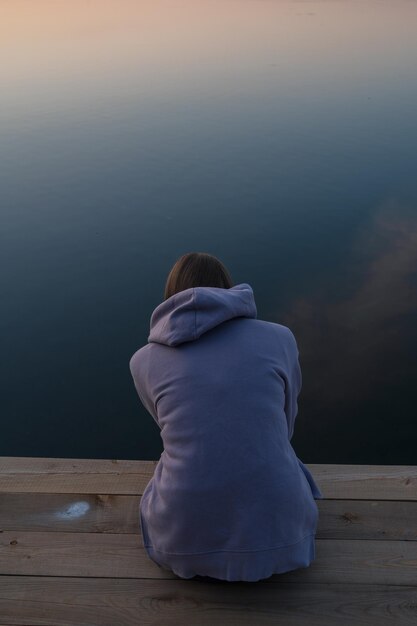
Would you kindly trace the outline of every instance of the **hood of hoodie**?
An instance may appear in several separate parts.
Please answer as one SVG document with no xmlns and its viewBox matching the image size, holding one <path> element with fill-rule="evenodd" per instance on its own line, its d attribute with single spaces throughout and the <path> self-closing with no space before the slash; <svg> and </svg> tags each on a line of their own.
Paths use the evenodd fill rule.
<svg viewBox="0 0 417 626">
<path fill-rule="evenodd" d="M 201 335 L 228 320 L 238 317 L 256 318 L 257 312 L 253 291 L 249 284 L 241 283 L 228 289 L 209 287 L 199 287 L 187 289 L 175 294 L 156 307 L 151 317 L 148 341 L 173 346 L 198 339 Z"/>
</svg>

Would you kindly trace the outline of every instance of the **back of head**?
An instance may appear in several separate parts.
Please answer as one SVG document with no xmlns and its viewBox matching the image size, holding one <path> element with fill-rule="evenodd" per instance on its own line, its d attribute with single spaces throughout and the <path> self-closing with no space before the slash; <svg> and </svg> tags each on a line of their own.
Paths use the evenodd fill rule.
<svg viewBox="0 0 417 626">
<path fill-rule="evenodd" d="M 165 300 L 179 292 L 190 288 L 199 287 L 215 287 L 228 289 L 233 286 L 232 280 L 228 271 L 221 261 L 214 256 L 206 253 L 192 252 L 180 257 L 173 266 L 168 276 L 166 283 L 164 296 Z"/>
</svg>

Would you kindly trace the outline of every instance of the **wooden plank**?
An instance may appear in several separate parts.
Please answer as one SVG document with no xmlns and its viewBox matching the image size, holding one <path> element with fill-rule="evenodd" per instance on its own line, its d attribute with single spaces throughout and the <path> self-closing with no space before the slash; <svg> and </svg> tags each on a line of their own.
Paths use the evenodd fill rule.
<svg viewBox="0 0 417 626">
<path fill-rule="evenodd" d="M 140 533 L 139 508 L 141 496 L 131 496 L 108 494 L 73 494 L 25 493 L 2 493 L 0 497 L 0 530 L 21 530 L 63 532 L 132 533 Z"/>
<path fill-rule="evenodd" d="M 160 568 L 146 557 L 141 536 L 137 534 L 115 534 L 48 532 L 15 532 L 3 531 L 0 535 L 0 574 L 7 575 L 96 576 L 117 577 L 153 577 L 155 570 L 159 573 Z M 167 571 L 168 577 L 176 577 Z"/>
<path fill-rule="evenodd" d="M 146 555 L 140 535 L 131 534 L 67 533 L 33 532 L 14 532 L 4 531 L 0 536 L 0 572 L 5 575 L 82 576 L 157 578 L 176 578 L 174 573 L 160 568 Z M 417 541 L 373 541 L 316 539 L 316 559 L 310 567 L 278 575 L 281 579 L 291 582 L 327 582 L 395 584 L 417 584 Z"/>
<path fill-rule="evenodd" d="M 225 626 L 333 626 L 369 626 L 374 623 L 380 626 L 409 626 L 417 622 L 417 589 L 413 586 L 319 584 L 263 583 L 214 583 L 172 580 L 168 581 L 124 579 L 7 577 L 2 578 L 0 589 L 0 623 L 16 626 L 128 626 L 163 624 L 167 626 L 211 626 L 216 623 Z"/>
<path fill-rule="evenodd" d="M 30 457 L 0 457 L 0 492 L 67 493 L 104 494 L 141 495 L 153 474 L 157 461 L 137 461 L 89 459 L 54 459 Z M 325 498 L 348 499 L 405 500 L 417 501 L 417 466 L 349 465 L 334 465 L 306 464 L 315 478 Z"/>
<path fill-rule="evenodd" d="M 60 493 L 111 494 L 141 495 L 152 476 L 147 476 L 143 474 L 76 474 L 72 475 L 68 473 L 61 474 L 30 473 L 14 475 L 0 475 L 0 492 Z"/>
<path fill-rule="evenodd" d="M 417 501 L 417 466 L 398 465 L 394 466 L 372 465 L 343 465 L 307 464 L 307 468 L 311 471 L 325 498 L 345 499 L 388 500 L 408 500 Z"/>
<path fill-rule="evenodd" d="M 417 502 L 410 501 L 358 500 L 317 500 L 319 511 L 319 521 L 317 531 L 317 538 L 322 539 L 400 540 L 417 540 Z"/>
<path fill-rule="evenodd" d="M 316 559 L 308 568 L 296 570 L 280 575 L 281 581 L 300 582 L 316 582 L 325 583 L 338 582 L 347 584 L 354 583 L 370 584 L 417 585 L 417 541 L 340 540 L 324 539 L 318 540 L 316 542 Z"/>
<path fill-rule="evenodd" d="M 0 529 L 61 532 L 140 533 L 139 510 L 140 496 L 128 496 L 108 494 L 55 494 L 5 493 L 0 495 Z M 342 539 L 417 540 L 417 502 L 405 501 L 326 500 L 318 500 L 319 522 L 316 538 Z"/>
<path fill-rule="evenodd" d="M 154 468 L 158 461 L 156 460 L 131 460 L 109 459 L 90 459 L 35 457 L 11 457 L 4 456 L 0 458 L 0 474 L 36 473 L 37 474 L 45 473 L 94 474 L 102 474 L 107 473 L 112 474 L 131 473 L 136 474 L 140 473 L 153 474 Z"/>
<path fill-rule="evenodd" d="M 153 475 L 157 461 L 129 461 L 85 459 L 49 459 L 25 457 L 0 457 L 0 492 L 62 493 L 107 494 L 124 494 L 141 495 Z"/>
</svg>

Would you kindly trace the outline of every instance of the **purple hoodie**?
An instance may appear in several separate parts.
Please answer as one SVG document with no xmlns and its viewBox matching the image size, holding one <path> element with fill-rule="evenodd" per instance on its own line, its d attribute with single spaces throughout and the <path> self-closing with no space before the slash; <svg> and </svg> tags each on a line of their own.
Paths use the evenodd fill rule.
<svg viewBox="0 0 417 626">
<path fill-rule="evenodd" d="M 290 442 L 294 429 L 301 378 L 296 341 L 291 331 L 283 325 L 256 319 L 257 312 L 252 288 L 244 282 L 229 289 L 205 287 L 192 288 L 179 292 L 158 305 L 151 316 L 149 342 L 131 357 L 130 368 L 139 397 L 160 428 L 164 449 L 140 501 L 140 522 L 145 550 L 152 561 L 185 579 L 200 575 L 231 581 L 256 581 L 278 573 L 308 567 L 315 558 L 315 536 L 318 520 L 318 508 L 315 500 L 323 497 L 310 472 L 297 457 Z"/>
</svg>

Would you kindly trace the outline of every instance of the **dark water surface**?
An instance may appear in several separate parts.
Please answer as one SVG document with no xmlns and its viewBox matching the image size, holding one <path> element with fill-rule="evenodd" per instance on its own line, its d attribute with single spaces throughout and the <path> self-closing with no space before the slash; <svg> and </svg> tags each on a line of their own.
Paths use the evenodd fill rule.
<svg viewBox="0 0 417 626">
<path fill-rule="evenodd" d="M 2 455 L 158 459 L 163 447 L 157 426 L 139 403 L 127 365 L 132 354 L 147 341 L 151 311 L 161 302 L 166 275 L 176 258 L 187 251 L 207 251 L 220 257 L 230 269 L 234 283 L 247 282 L 254 288 L 259 318 L 290 325 L 298 340 L 304 381 L 293 444 L 303 462 L 417 464 L 417 175 L 417 1 L 290 2 L 253 0 L 56 2 L 8 0 L 1 3 L 0 198 L 1 379 Z"/>
</svg>

